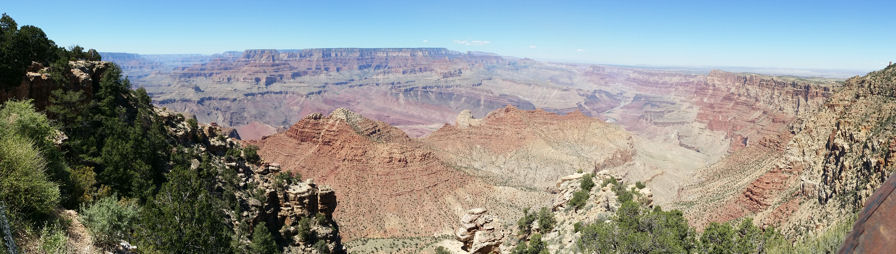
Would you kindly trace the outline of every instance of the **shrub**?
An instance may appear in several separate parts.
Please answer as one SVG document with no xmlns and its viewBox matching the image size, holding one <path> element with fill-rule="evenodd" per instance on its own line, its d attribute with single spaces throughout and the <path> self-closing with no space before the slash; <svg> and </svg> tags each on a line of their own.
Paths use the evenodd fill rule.
<svg viewBox="0 0 896 254">
<path fill-rule="evenodd" d="M 278 247 L 270 231 L 267 227 L 265 222 L 261 222 L 254 227 L 252 237 L 252 241 L 250 247 L 252 253 L 265 254 L 271 254 L 280 252 Z"/>
<path fill-rule="evenodd" d="M 110 247 L 116 244 L 121 240 L 128 240 L 128 238 L 137 218 L 138 210 L 137 206 L 133 202 L 125 201 L 119 201 L 115 195 L 102 198 L 90 206 L 82 206 L 81 211 L 81 220 L 93 238 L 95 242 L 101 246 Z"/>
<path fill-rule="evenodd" d="M 243 150 L 246 160 L 249 162 L 255 164 L 259 163 L 261 159 L 259 155 L 257 154 L 258 148 L 258 147 L 253 145 L 249 145 Z"/>
<path fill-rule="evenodd" d="M 331 252 L 329 248 L 329 247 L 325 241 L 317 241 L 312 247 L 318 252 L 316 253 L 325 254 L 330 254 Z"/>
<path fill-rule="evenodd" d="M 531 225 L 537 218 L 537 214 L 533 213 L 529 213 L 529 208 L 525 208 L 523 211 L 523 216 L 519 219 L 517 223 L 518 229 L 520 234 L 527 234 L 529 233 L 531 229 Z"/>
<path fill-rule="evenodd" d="M 573 195 L 572 199 L 569 202 L 569 207 L 573 208 L 577 210 L 583 208 L 590 196 L 589 193 L 584 191 L 585 190 L 579 190 L 581 191 L 576 191 Z"/>
<path fill-rule="evenodd" d="M 44 253 L 53 254 L 61 254 L 70 253 L 67 243 L 68 238 L 64 230 L 60 225 L 51 224 L 43 227 L 40 233 L 39 240 L 39 245 L 41 249 Z"/>
<path fill-rule="evenodd" d="M 590 174 L 586 174 L 583 178 L 580 183 L 580 188 L 587 191 L 591 191 L 595 184 L 592 179 L 594 177 Z"/>
<path fill-rule="evenodd" d="M 40 220 L 50 215 L 55 207 L 59 204 L 60 196 L 59 186 L 55 183 L 49 181 L 45 173 L 46 162 L 40 155 L 39 151 L 30 140 L 17 135 L 10 136 L 0 136 L 0 200 L 5 201 L 8 206 L 13 220 L 26 219 Z"/>
<path fill-rule="evenodd" d="M 644 189 L 646 186 L 643 182 L 639 181 L 638 180 L 635 185 L 637 189 Z"/>
<path fill-rule="evenodd" d="M 451 254 L 450 250 L 449 252 L 445 247 L 442 246 L 440 246 L 436 248 L 435 251 L 436 254 Z"/>
<path fill-rule="evenodd" d="M 553 214 L 550 210 L 545 207 L 543 207 L 539 210 L 538 214 L 538 218 L 539 226 L 541 230 L 541 232 L 548 232 L 552 230 L 556 224 L 556 220 L 553 215 Z"/>
</svg>

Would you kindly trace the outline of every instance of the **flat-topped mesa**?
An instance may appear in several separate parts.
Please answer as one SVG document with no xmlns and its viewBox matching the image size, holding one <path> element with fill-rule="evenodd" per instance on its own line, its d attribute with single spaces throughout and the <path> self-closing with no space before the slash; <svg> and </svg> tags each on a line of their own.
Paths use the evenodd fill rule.
<svg viewBox="0 0 896 254">
<path fill-rule="evenodd" d="M 455 57 L 464 55 L 463 53 L 449 50 L 445 48 L 316 48 L 312 49 L 283 50 L 267 49 L 252 49 L 243 51 L 241 58 L 255 60 L 283 60 L 287 61 L 294 60 L 323 59 L 346 58 L 352 59 L 357 58 L 399 57 Z"/>
<path fill-rule="evenodd" d="M 281 82 L 319 81 L 321 80 L 307 77 L 329 73 L 341 73 L 346 72 L 359 75 L 366 75 L 371 73 L 399 75 L 429 73 L 440 76 L 463 72 L 469 69 L 471 64 L 486 63 L 494 63 L 502 61 L 502 57 L 457 52 L 441 48 L 318 48 L 316 49 L 282 50 L 266 49 L 256 49 L 246 50 L 241 53 L 235 52 L 219 55 L 207 62 L 194 65 L 173 71 L 174 76 L 181 80 L 205 79 L 217 83 L 245 83 L 268 86 Z"/>
</svg>

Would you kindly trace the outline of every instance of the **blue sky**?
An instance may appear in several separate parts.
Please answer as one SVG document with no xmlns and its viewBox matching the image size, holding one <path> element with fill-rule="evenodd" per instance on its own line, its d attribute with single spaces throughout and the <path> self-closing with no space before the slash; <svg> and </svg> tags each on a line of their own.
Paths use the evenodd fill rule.
<svg viewBox="0 0 896 254">
<path fill-rule="evenodd" d="M 328 47 L 443 47 L 460 51 L 486 51 L 504 55 L 567 62 L 667 66 L 729 66 L 869 70 L 883 68 L 890 60 L 896 60 L 896 1 L 531 1 L 266 1 L 167 1 L 4 1 L 0 8 L 20 23 L 39 26 L 60 45 L 79 45 L 104 51 L 144 53 L 215 53 L 252 48 L 286 49 Z"/>
</svg>

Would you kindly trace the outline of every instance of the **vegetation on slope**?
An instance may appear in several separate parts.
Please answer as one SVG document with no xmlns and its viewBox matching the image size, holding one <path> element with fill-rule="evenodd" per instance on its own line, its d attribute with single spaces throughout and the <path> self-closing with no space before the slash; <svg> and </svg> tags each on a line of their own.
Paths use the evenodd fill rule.
<svg viewBox="0 0 896 254">
<path fill-rule="evenodd" d="M 80 220 L 91 235 L 96 246 L 108 250 L 119 248 L 121 241 L 131 242 L 141 253 L 277 253 L 282 250 L 277 244 L 279 233 L 270 231 L 266 226 L 234 229 L 233 224 L 250 225 L 248 221 L 232 222 L 231 218 L 240 218 L 243 207 L 235 198 L 240 189 L 235 171 L 215 162 L 222 160 L 241 163 L 261 163 L 255 148 L 242 149 L 236 146 L 226 151 L 209 151 L 205 149 L 213 139 L 195 131 L 200 128 L 195 121 L 184 121 L 193 132 L 187 141 L 166 130 L 165 121 L 151 104 L 151 99 L 143 88 L 132 90 L 129 81 L 121 77 L 121 70 L 115 65 L 104 71 L 101 79 L 88 89 L 92 94 L 71 85 L 68 60 L 100 60 L 94 49 L 84 53 L 81 47 L 59 48 L 38 28 L 31 26 L 18 27 L 13 19 L 4 14 L 0 23 L 0 90 L 19 86 L 27 66 L 33 61 L 51 65 L 51 76 L 58 87 L 51 95 L 46 112 L 39 112 L 29 100 L 3 102 L 0 106 L 0 200 L 7 205 L 6 215 L 10 220 L 14 238 L 24 252 L 66 253 L 70 251 L 67 229 L 73 222 L 62 217 L 62 209 L 80 210 Z M 298 176 L 282 179 L 289 182 L 298 181 Z M 318 241 L 320 249 L 328 248 L 323 241 Z"/>
</svg>

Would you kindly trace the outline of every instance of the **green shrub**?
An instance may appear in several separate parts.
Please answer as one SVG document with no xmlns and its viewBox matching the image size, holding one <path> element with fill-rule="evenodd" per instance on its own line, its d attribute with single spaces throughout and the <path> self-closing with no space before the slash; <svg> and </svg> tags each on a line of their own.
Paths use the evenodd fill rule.
<svg viewBox="0 0 896 254">
<path fill-rule="evenodd" d="M 259 148 L 256 146 L 252 145 L 248 145 L 247 147 L 243 149 L 243 152 L 247 161 L 251 163 L 255 164 L 259 163 L 261 159 L 257 152 Z"/>
<path fill-rule="evenodd" d="M 132 202 L 126 201 L 119 201 L 116 196 L 102 198 L 90 206 L 82 206 L 80 213 L 81 219 L 87 229 L 96 243 L 101 246 L 110 247 L 116 244 L 121 240 L 129 240 L 130 233 L 135 224 L 138 213 L 137 205 Z"/>
<path fill-rule="evenodd" d="M 519 232 L 519 234 L 527 234 L 529 233 L 531 229 L 531 225 L 537 218 L 537 214 L 535 213 L 531 213 L 529 212 L 529 208 L 524 208 L 523 212 L 523 216 L 518 220 L 517 224 Z"/>
<path fill-rule="evenodd" d="M 330 254 L 331 252 L 326 242 L 324 241 L 318 241 L 313 244 L 312 248 L 316 250 L 318 252 L 316 253 L 325 254 Z"/>
<path fill-rule="evenodd" d="M 436 254 L 451 254 L 450 250 L 449 252 L 445 247 L 442 246 L 440 246 L 436 248 L 435 251 Z"/>
<path fill-rule="evenodd" d="M 593 181 L 593 176 L 590 174 L 586 174 L 582 179 L 580 183 L 580 188 L 587 191 L 591 191 L 595 184 Z"/>
<path fill-rule="evenodd" d="M 589 193 L 583 190 L 579 190 L 574 193 L 572 199 L 570 199 L 569 203 L 569 207 L 573 208 L 577 210 L 583 208 L 590 196 Z"/>
<path fill-rule="evenodd" d="M 270 231 L 267 227 L 265 222 L 261 222 L 254 227 L 252 236 L 252 240 L 250 246 L 252 253 L 265 254 L 281 253 Z"/>
<path fill-rule="evenodd" d="M 41 249 L 44 253 L 53 254 L 65 254 L 71 252 L 68 247 L 67 242 L 68 238 L 64 230 L 60 225 L 51 224 L 43 227 L 40 233 L 39 238 L 39 245 Z"/>
<path fill-rule="evenodd" d="M 635 185 L 637 189 L 644 189 L 646 186 L 643 182 L 639 181 L 638 180 Z"/>
<path fill-rule="evenodd" d="M 49 180 L 45 173 L 46 163 L 39 151 L 30 140 L 17 135 L 0 136 L 0 200 L 5 201 L 10 211 L 11 220 L 19 220 L 23 219 L 40 220 L 48 217 L 59 204 L 60 196 L 59 186 Z"/>
<path fill-rule="evenodd" d="M 556 220 L 553 215 L 553 214 L 548 208 L 544 207 L 543 207 L 539 210 L 538 214 L 538 218 L 539 226 L 541 230 L 541 232 L 548 232 L 552 230 L 556 224 Z"/>
</svg>

